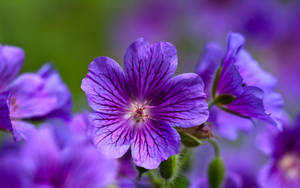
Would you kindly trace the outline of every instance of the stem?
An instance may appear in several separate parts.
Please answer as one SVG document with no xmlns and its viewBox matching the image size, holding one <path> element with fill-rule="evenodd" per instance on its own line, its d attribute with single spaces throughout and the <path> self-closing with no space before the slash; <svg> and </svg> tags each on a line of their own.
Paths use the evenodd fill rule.
<svg viewBox="0 0 300 188">
<path fill-rule="evenodd" d="M 221 156 L 220 155 L 220 149 L 217 142 L 216 141 L 211 139 L 206 139 L 208 140 L 204 140 L 210 143 L 214 148 L 216 158 L 217 157 Z"/>
<path fill-rule="evenodd" d="M 153 185 L 156 186 L 157 182 L 157 178 L 155 176 L 152 171 L 148 171 L 148 175 Z"/>
<path fill-rule="evenodd" d="M 168 180 L 165 180 L 164 183 L 164 188 L 170 188 L 170 184 Z"/>
</svg>

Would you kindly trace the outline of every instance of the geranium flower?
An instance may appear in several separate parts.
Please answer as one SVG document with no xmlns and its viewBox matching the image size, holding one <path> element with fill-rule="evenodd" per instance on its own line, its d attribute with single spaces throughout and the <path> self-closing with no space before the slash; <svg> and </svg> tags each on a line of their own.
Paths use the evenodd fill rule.
<svg viewBox="0 0 300 188">
<path fill-rule="evenodd" d="M 1 162 L 0 167 L 1 181 L 0 179 L 1 186 L 15 188 L 19 187 L 30 188 L 52 187 L 71 188 L 78 188 L 89 187 L 93 188 L 104 187 L 112 183 L 115 177 L 117 168 L 117 164 L 115 160 L 107 157 L 96 150 L 87 137 L 83 137 L 69 129 L 63 124 L 58 124 L 58 126 L 52 122 L 43 125 L 37 130 L 24 142 L 15 150 L 8 152 L 7 149 L 3 152 L 0 151 L 0 156 Z M 9 148 L 13 146 L 6 146 Z"/>
<path fill-rule="evenodd" d="M 252 122 L 248 120 L 253 118 L 256 119 L 261 120 L 269 124 L 277 125 L 280 129 L 283 120 L 284 121 L 288 119 L 283 107 L 283 101 L 280 95 L 274 91 L 276 87 L 277 81 L 272 75 L 264 71 L 254 59 L 250 55 L 247 51 L 243 49 L 244 39 L 240 34 L 234 33 L 229 33 L 227 41 L 227 48 L 225 53 L 218 44 L 211 44 L 206 47 L 196 71 L 204 80 L 206 87 L 206 91 L 218 105 L 218 107 L 212 107 L 210 119 L 214 122 L 221 135 L 233 139 L 237 137 L 237 131 L 239 130 L 248 131 L 252 126 Z"/>
<path fill-rule="evenodd" d="M 0 121 L 0 128 L 4 130 L 12 132 L 16 140 L 26 139 L 31 132 L 34 131 L 32 125 L 24 120 L 29 119 L 43 119 L 53 117 L 57 117 L 67 119 L 70 117 L 72 104 L 71 99 L 71 95 L 66 85 L 62 81 L 58 73 L 48 64 L 47 64 L 41 68 L 38 73 L 25 73 L 15 78 L 22 66 L 24 61 L 24 53 L 21 48 L 10 46 L 0 46 L 0 114 L 1 112 Z"/>
<path fill-rule="evenodd" d="M 271 154 L 270 152 L 271 159 L 262 169 L 259 175 L 259 180 L 261 187 L 266 188 L 270 187 L 275 188 L 287 187 L 292 188 L 296 188 L 300 186 L 300 141 L 299 137 L 300 131 L 300 116 L 297 117 L 293 126 L 284 126 L 283 131 L 278 133 L 271 141 Z"/>
<path fill-rule="evenodd" d="M 202 80 L 197 74 L 191 73 L 183 74 L 173 77 L 177 66 L 177 53 L 175 48 L 172 44 L 165 42 L 159 42 L 151 45 L 145 40 L 141 38 L 136 41 L 128 48 L 124 58 L 125 73 L 117 62 L 107 57 L 98 57 L 90 64 L 87 76 L 82 82 L 82 88 L 86 94 L 89 104 L 94 112 L 91 119 L 94 129 L 94 142 L 99 150 L 113 157 L 120 157 L 124 155 L 129 148 L 131 148 L 131 154 L 136 165 L 150 169 L 157 168 L 160 162 L 179 152 L 180 143 L 180 139 L 179 135 L 173 127 L 191 127 L 202 124 L 207 120 L 208 114 L 208 108 L 205 100 L 206 96 L 203 90 L 204 86 Z"/>
</svg>

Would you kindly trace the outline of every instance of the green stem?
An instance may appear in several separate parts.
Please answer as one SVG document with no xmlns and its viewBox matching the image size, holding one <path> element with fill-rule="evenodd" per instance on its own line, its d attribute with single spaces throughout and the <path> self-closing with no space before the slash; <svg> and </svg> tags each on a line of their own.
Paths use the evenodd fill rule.
<svg viewBox="0 0 300 188">
<path fill-rule="evenodd" d="M 204 140 L 211 144 L 214 148 L 216 158 L 217 157 L 221 156 L 220 155 L 220 149 L 217 142 L 216 141 L 211 139 L 206 139 L 208 140 Z"/>
<path fill-rule="evenodd" d="M 147 174 L 150 179 L 152 183 L 155 188 L 161 188 L 163 185 L 163 179 L 158 177 L 154 175 L 152 170 L 151 170 L 147 172 Z"/>
<path fill-rule="evenodd" d="M 168 180 L 165 180 L 164 184 L 164 188 L 170 188 L 171 187 L 170 184 Z"/>
</svg>

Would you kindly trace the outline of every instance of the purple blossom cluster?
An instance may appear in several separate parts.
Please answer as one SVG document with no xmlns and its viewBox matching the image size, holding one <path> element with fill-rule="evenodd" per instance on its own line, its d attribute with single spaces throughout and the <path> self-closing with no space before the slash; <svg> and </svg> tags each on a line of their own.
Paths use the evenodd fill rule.
<svg viewBox="0 0 300 188">
<path fill-rule="evenodd" d="M 271 188 L 299 188 L 300 182 L 300 115 L 291 123 L 289 115 L 284 107 L 284 99 L 277 89 L 280 80 L 270 73 L 264 70 L 254 56 L 245 47 L 250 42 L 250 50 L 253 43 L 266 42 L 265 46 L 271 45 L 272 40 L 264 40 L 267 34 L 272 38 L 279 38 L 280 32 L 271 19 L 265 19 L 266 7 L 278 8 L 276 3 L 264 3 L 256 9 L 257 1 L 244 3 L 232 1 L 223 4 L 218 1 L 209 1 L 199 4 L 195 1 L 190 0 L 186 3 L 191 8 L 188 17 L 202 17 L 195 24 L 208 26 L 215 36 L 221 37 L 224 44 L 213 42 L 207 43 L 203 49 L 195 70 L 190 73 L 177 74 L 178 56 L 176 47 L 168 42 L 149 42 L 143 38 L 138 38 L 126 50 L 122 65 L 109 57 L 99 56 L 89 64 L 86 76 L 82 79 L 81 88 L 85 94 L 90 108 L 74 114 L 71 93 L 55 68 L 50 64 L 46 64 L 34 73 L 19 73 L 24 63 L 25 54 L 22 48 L 6 45 L 0 45 L 0 130 L 4 133 L 0 143 L 0 187 L 15 188 L 49 188 L 150 187 L 174 187 L 247 188 L 252 187 Z M 130 19 L 131 29 L 142 28 L 139 32 L 150 31 L 151 39 L 163 37 L 166 33 L 156 28 L 156 24 L 165 25 L 164 31 L 177 26 L 167 20 L 175 17 L 180 9 L 179 2 L 175 0 L 171 7 L 165 4 L 147 2 L 147 7 L 155 7 L 159 17 L 165 18 L 158 22 L 140 7 L 141 15 L 137 21 Z M 243 24 L 234 24 L 237 28 L 241 28 L 249 40 L 240 33 L 228 32 L 226 42 L 223 35 L 227 32 L 228 23 L 216 24 L 217 30 L 211 29 L 210 21 L 219 23 L 210 10 L 220 10 L 224 17 L 236 16 L 225 11 L 229 8 L 241 12 L 245 12 Z M 143 18 L 151 23 L 144 25 Z M 252 36 L 248 33 L 260 33 Z M 190 34 L 195 32 L 192 27 Z M 198 10 L 204 10 L 199 15 Z M 246 8 L 251 7 L 252 12 Z"/>
</svg>

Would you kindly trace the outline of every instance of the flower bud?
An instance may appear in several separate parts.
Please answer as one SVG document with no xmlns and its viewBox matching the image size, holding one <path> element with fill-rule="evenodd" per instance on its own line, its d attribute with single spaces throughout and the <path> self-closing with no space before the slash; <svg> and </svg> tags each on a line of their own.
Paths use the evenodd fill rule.
<svg viewBox="0 0 300 188">
<path fill-rule="evenodd" d="M 192 135 L 188 133 L 180 132 L 181 142 L 187 147 L 196 147 L 200 145 L 201 143 L 199 139 Z"/>
<path fill-rule="evenodd" d="M 176 155 L 174 155 L 170 157 L 167 160 L 163 161 L 160 165 L 160 173 L 163 178 L 167 180 L 169 180 L 175 176 L 176 174 L 176 169 L 178 158 L 178 156 Z"/>
<path fill-rule="evenodd" d="M 225 173 L 225 167 L 223 162 L 221 158 L 219 157 L 215 157 L 211 162 L 209 166 L 208 173 L 208 181 L 211 188 L 217 188 L 221 187 L 222 184 L 224 179 Z"/>
</svg>

